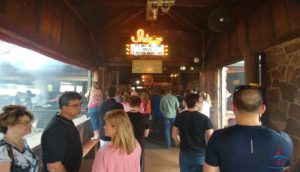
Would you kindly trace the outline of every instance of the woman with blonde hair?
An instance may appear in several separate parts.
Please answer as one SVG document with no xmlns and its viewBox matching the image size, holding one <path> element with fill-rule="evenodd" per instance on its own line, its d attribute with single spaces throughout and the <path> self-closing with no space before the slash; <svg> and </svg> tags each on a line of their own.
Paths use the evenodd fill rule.
<svg viewBox="0 0 300 172">
<path fill-rule="evenodd" d="M 140 166 L 141 148 L 134 135 L 132 125 L 127 114 L 122 110 L 114 110 L 106 113 L 105 118 L 106 123 L 104 127 L 105 133 L 106 136 L 111 137 L 111 142 L 102 149 L 97 152 L 95 160 L 93 164 L 92 172 L 140 172 Z"/>
<path fill-rule="evenodd" d="M 210 111 L 211 105 L 212 107 L 211 100 L 209 94 L 205 92 L 202 92 L 198 95 L 203 98 L 203 102 L 202 107 L 200 110 L 200 114 L 201 113 L 207 116 L 208 117 L 210 117 Z"/>
<path fill-rule="evenodd" d="M 103 100 L 103 97 L 102 92 L 100 88 L 100 86 L 98 82 L 93 82 L 93 85 L 91 89 L 87 92 L 86 96 L 88 100 L 88 106 L 87 104 L 88 111 L 88 115 L 90 118 L 90 120 L 92 127 L 94 135 L 93 136 L 91 139 L 94 140 L 98 140 L 100 136 L 99 127 L 100 129 L 100 120 L 99 111 L 99 107 Z"/>
<path fill-rule="evenodd" d="M 0 114 L 0 132 L 4 133 L 4 138 L 0 140 L 0 172 L 15 172 L 19 171 L 34 172 L 38 172 L 38 160 L 23 137 L 31 132 L 33 117 L 32 113 L 25 107 L 20 105 L 10 105 L 3 107 L 2 111 Z"/>
<path fill-rule="evenodd" d="M 140 108 L 140 112 L 146 115 L 150 115 L 151 113 L 151 101 L 147 92 L 143 91 L 141 94 L 140 98 L 141 100 Z"/>
</svg>

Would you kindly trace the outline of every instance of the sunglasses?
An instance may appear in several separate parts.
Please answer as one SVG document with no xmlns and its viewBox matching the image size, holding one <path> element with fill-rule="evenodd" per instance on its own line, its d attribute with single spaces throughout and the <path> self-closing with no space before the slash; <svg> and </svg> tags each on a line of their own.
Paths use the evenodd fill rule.
<svg viewBox="0 0 300 172">
<path fill-rule="evenodd" d="M 246 85 L 240 85 L 235 87 L 234 92 L 234 94 L 242 90 L 248 89 L 252 89 L 257 90 L 261 93 L 262 91 L 260 90 L 262 90 L 260 85 L 257 83 L 250 83 Z"/>
</svg>

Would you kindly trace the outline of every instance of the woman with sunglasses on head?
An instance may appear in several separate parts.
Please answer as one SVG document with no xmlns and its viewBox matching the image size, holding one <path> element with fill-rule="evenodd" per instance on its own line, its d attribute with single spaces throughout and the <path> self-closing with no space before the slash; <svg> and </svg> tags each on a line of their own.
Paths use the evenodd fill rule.
<svg viewBox="0 0 300 172">
<path fill-rule="evenodd" d="M 140 172 L 140 166 L 141 148 L 138 142 L 135 138 L 130 120 L 127 114 L 122 110 L 114 110 L 106 113 L 105 118 L 106 123 L 104 127 L 105 133 L 106 136 L 111 137 L 111 142 L 102 149 L 98 151 L 93 165 L 92 172 Z"/>
<path fill-rule="evenodd" d="M 0 140 L 0 172 L 38 172 L 38 161 L 36 157 L 31 150 L 26 141 L 23 137 L 31 132 L 33 117 L 32 113 L 26 109 L 26 107 L 19 105 L 10 105 L 3 107 L 2 111 L 0 115 L 0 132 L 4 133 L 4 138 Z"/>
</svg>

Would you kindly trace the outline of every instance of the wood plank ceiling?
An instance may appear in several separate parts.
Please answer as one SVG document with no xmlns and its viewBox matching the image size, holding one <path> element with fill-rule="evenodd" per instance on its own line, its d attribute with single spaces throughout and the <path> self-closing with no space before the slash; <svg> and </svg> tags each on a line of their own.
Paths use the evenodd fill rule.
<svg viewBox="0 0 300 172">
<path fill-rule="evenodd" d="M 74 10 L 91 31 L 94 41 L 94 46 L 96 50 L 96 55 L 102 66 L 130 67 L 130 60 L 134 57 L 129 57 L 125 55 L 125 44 L 129 42 L 131 35 L 135 35 L 137 29 L 142 28 L 151 35 L 158 35 L 164 37 L 164 43 L 169 44 L 169 55 L 163 58 L 164 66 L 171 67 L 175 67 L 181 64 L 189 64 L 193 63 L 193 58 L 196 57 L 202 58 L 209 43 L 212 41 L 214 33 L 209 26 L 208 19 L 213 10 L 219 7 L 224 7 L 229 9 L 230 14 L 234 14 L 233 22 L 244 16 L 257 5 L 258 0 L 176 0 L 174 5 L 167 14 L 159 13 L 156 21 L 146 21 L 146 10 L 147 0 L 63 0 L 67 5 Z"/>
</svg>

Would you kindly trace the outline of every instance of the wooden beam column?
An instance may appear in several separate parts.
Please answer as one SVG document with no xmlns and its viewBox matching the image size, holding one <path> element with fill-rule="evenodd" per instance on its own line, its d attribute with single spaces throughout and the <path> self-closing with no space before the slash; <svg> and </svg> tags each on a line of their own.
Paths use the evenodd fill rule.
<svg viewBox="0 0 300 172">
<path fill-rule="evenodd" d="M 107 69 L 100 67 L 99 69 L 93 72 L 93 81 L 98 81 L 100 85 L 101 90 L 104 91 L 105 87 L 105 70 Z"/>
<path fill-rule="evenodd" d="M 246 84 L 251 83 L 259 83 L 259 61 L 257 55 L 256 57 L 256 53 L 251 50 L 247 47 L 244 50 L 244 62 L 245 76 L 245 82 Z"/>
<path fill-rule="evenodd" d="M 119 88 L 119 71 L 116 71 L 116 88 Z"/>
<path fill-rule="evenodd" d="M 92 81 L 99 82 L 101 79 L 100 71 L 98 70 L 94 70 L 92 73 Z"/>
</svg>

